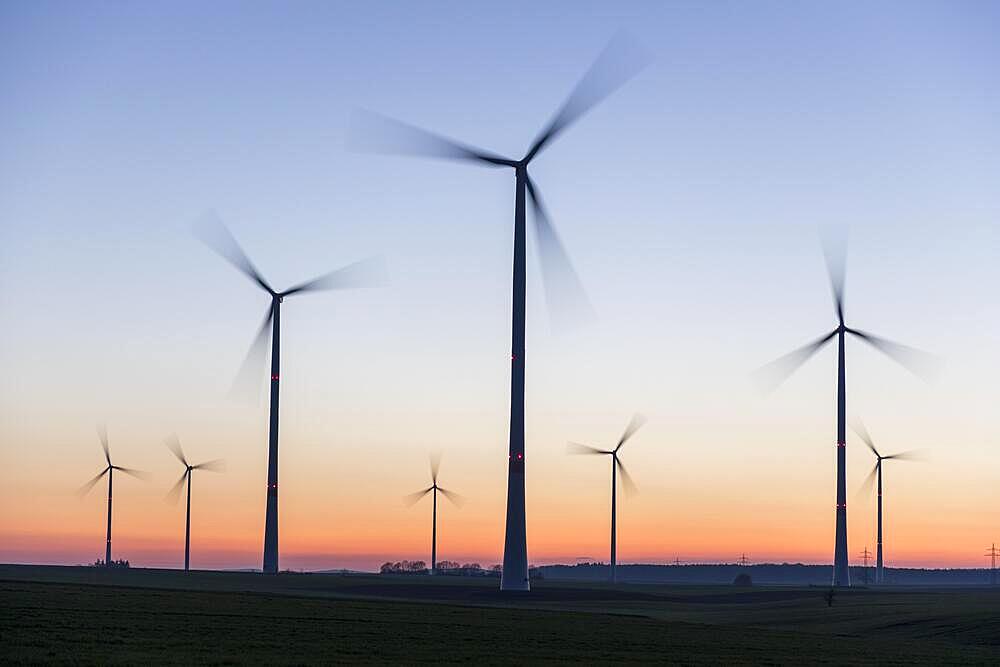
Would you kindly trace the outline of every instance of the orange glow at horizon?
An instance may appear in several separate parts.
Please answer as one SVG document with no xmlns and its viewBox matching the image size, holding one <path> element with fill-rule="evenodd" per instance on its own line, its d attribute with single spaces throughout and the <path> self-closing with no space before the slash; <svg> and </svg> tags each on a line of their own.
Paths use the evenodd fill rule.
<svg viewBox="0 0 1000 667">
<path fill-rule="evenodd" d="M 829 563 L 832 557 L 834 508 L 834 395 L 831 351 L 824 350 L 772 396 L 760 397 L 733 369 L 784 351 L 784 340 L 760 350 L 754 341 L 733 340 L 726 359 L 717 360 L 715 343 L 668 349 L 623 370 L 618 360 L 591 352 L 617 344 L 617 332 L 599 329 L 570 340 L 534 335 L 526 420 L 528 555 L 532 564 L 608 559 L 609 543 L 610 467 L 607 461 L 566 455 L 567 440 L 603 445 L 616 440 L 634 410 L 643 412 L 649 420 L 622 451 L 622 459 L 641 490 L 635 497 L 619 496 L 619 562 L 734 561 L 744 552 L 753 561 Z M 285 317 L 279 483 L 281 568 L 374 570 L 383 560 L 430 559 L 430 500 L 407 509 L 401 497 L 429 485 L 428 453 L 442 451 L 441 485 L 469 499 L 460 510 L 443 499 L 439 505 L 439 558 L 491 565 L 501 560 L 506 492 L 508 359 L 472 346 L 413 356 L 406 341 L 379 340 L 389 350 L 374 358 L 346 353 L 324 358 L 325 342 L 304 335 L 310 328 L 291 307 Z M 162 440 L 176 430 L 191 462 L 225 458 L 227 471 L 193 475 L 192 558 L 193 567 L 261 567 L 267 430 L 266 402 L 248 407 L 225 399 L 241 349 L 210 344 L 200 351 L 199 383 L 190 384 L 190 350 L 171 343 L 119 366 L 99 355 L 52 385 L 26 372 L 4 387 L 0 495 L 0 561 L 82 563 L 104 556 L 105 488 L 101 482 L 81 501 L 72 492 L 104 466 L 93 415 L 107 415 L 113 461 L 154 474 L 148 483 L 121 474 L 115 478 L 113 554 L 140 565 L 177 567 L 182 561 L 183 506 L 163 503 L 164 495 L 183 471 Z M 849 412 L 863 413 L 874 438 L 889 451 L 922 449 L 926 460 L 886 465 L 885 550 L 886 564 L 981 567 L 997 521 L 992 442 L 998 439 L 991 395 L 979 390 L 982 373 L 974 354 L 959 362 L 940 386 L 931 388 L 912 380 L 874 352 L 852 347 Z M 874 550 L 874 498 L 858 499 L 856 490 L 873 464 L 869 451 L 850 433 L 847 442 L 849 549 L 856 564 L 864 547 Z M 592 388 L 589 378 L 616 377 L 613 392 Z M 506 315 L 499 311 L 488 325 L 499 329 Z M 96 371 L 104 366 L 118 368 L 111 376 Z M 62 406 L 53 420 L 48 405 Z"/>
<path fill-rule="evenodd" d="M 619 496 L 619 563 L 733 562 L 744 552 L 755 562 L 829 563 L 833 535 L 832 468 L 801 484 L 758 469 L 768 488 L 780 488 L 783 492 L 742 499 L 716 496 L 697 479 L 671 478 L 670 467 L 645 458 L 639 435 L 624 459 L 642 489 L 636 497 Z M 281 568 L 374 570 L 384 560 L 429 560 L 431 509 L 429 497 L 407 509 L 401 497 L 429 484 L 426 460 L 414 453 L 404 456 L 413 465 L 405 471 L 382 465 L 400 453 L 390 451 L 366 464 L 363 457 L 349 452 L 335 459 L 347 470 L 357 467 L 360 479 L 340 478 L 340 484 L 330 483 L 326 474 L 297 455 L 284 462 L 280 518 Z M 538 468 L 557 470 L 564 476 L 546 483 L 539 473 L 528 478 L 529 559 L 533 564 L 574 563 L 580 559 L 607 562 L 609 538 L 610 467 L 599 461 L 541 449 L 532 460 Z M 6 510 L 2 515 L 0 561 L 76 564 L 102 558 L 107 488 L 102 480 L 82 501 L 54 483 L 37 485 L 20 476 L 8 491 L 49 499 L 21 515 Z M 192 566 L 198 568 L 256 568 L 260 567 L 263 497 L 253 479 L 263 472 L 232 465 L 225 474 L 195 473 L 193 480 Z M 439 483 L 469 499 L 461 509 L 439 497 L 438 559 L 493 565 L 502 559 L 504 460 L 474 474 L 468 457 L 445 456 Z M 982 567 L 981 544 L 968 538 L 967 526 L 950 522 L 947 504 L 931 514 L 920 507 L 915 483 L 902 483 L 911 470 L 886 470 L 886 560 L 889 566 Z M 113 557 L 128 558 L 134 566 L 179 567 L 182 561 L 184 498 L 176 506 L 163 503 L 165 488 L 174 481 L 161 474 L 158 485 L 118 475 L 115 479 Z M 851 498 L 849 522 L 853 563 L 865 546 L 874 551 L 873 502 Z M 180 476 L 165 452 L 159 466 Z M 968 522 L 988 521 L 988 509 L 980 517 L 965 515 Z M 392 488 L 391 493 L 370 493 L 371 488 Z M 799 503 L 784 503 L 784 495 L 799 497 Z M 985 509 L 990 498 L 978 499 Z M 7 496 L 3 507 L 14 507 Z"/>
</svg>

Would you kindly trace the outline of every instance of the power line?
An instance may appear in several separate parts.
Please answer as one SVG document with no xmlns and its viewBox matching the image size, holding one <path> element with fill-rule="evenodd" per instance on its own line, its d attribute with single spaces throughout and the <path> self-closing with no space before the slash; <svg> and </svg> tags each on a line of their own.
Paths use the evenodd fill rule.
<svg viewBox="0 0 1000 667">
<path fill-rule="evenodd" d="M 990 585 L 996 585 L 996 568 L 997 556 L 1000 555 L 1000 548 L 999 550 L 994 542 L 985 555 L 991 557 L 991 564 Z"/>
<path fill-rule="evenodd" d="M 747 567 L 749 563 L 749 561 L 745 553 L 743 553 L 738 561 L 741 567 Z"/>
<path fill-rule="evenodd" d="M 865 584 L 869 584 L 868 573 L 868 567 L 869 560 L 872 555 L 866 546 L 861 556 L 863 560 L 864 564 L 862 572 Z"/>
<path fill-rule="evenodd" d="M 865 584 L 869 583 L 868 582 L 868 562 L 871 558 L 873 554 L 869 551 L 867 546 L 865 546 L 865 550 L 861 552 L 861 560 L 863 560 L 865 564 L 861 569 L 861 576 L 863 576 L 865 580 Z"/>
</svg>

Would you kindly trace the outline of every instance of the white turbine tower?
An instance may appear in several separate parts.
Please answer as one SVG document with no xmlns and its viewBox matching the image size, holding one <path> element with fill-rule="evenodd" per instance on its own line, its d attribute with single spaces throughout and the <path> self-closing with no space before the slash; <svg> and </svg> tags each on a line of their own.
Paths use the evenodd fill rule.
<svg viewBox="0 0 1000 667">
<path fill-rule="evenodd" d="M 834 562 L 832 586 L 850 586 L 847 531 L 846 472 L 846 346 L 847 336 L 852 336 L 870 345 L 919 376 L 936 364 L 936 360 L 928 354 L 847 325 L 844 306 L 845 257 L 844 248 L 827 247 L 826 259 L 837 321 L 836 328 L 810 343 L 776 360 L 758 371 L 758 378 L 769 389 L 775 388 L 830 341 L 836 340 L 838 349 L 836 414 L 837 418 L 835 536 Z"/>
<path fill-rule="evenodd" d="M 98 432 L 107 465 L 100 473 L 86 483 L 77 491 L 77 495 L 82 498 L 106 475 L 108 479 L 107 502 L 106 551 L 104 565 L 110 568 L 112 561 L 112 493 L 114 472 L 118 471 L 140 479 L 148 479 L 148 473 L 137 470 L 114 465 L 111 459 L 106 426 L 102 424 L 98 426 Z"/>
<path fill-rule="evenodd" d="M 196 232 L 203 242 L 248 278 L 270 298 L 264 318 L 237 379 L 237 383 L 249 383 L 259 388 L 259 380 L 263 375 L 261 367 L 270 347 L 269 415 L 267 473 L 262 572 L 272 574 L 278 572 L 279 543 L 278 538 L 278 474 L 281 305 L 286 297 L 320 291 L 373 287 L 385 285 L 384 268 L 380 259 L 374 258 L 357 262 L 281 291 L 275 290 L 262 276 L 230 232 L 215 214 L 208 214 L 196 228 Z"/>
<path fill-rule="evenodd" d="M 436 542 L 437 534 L 437 496 L 439 492 L 457 507 L 461 507 L 464 502 L 464 498 L 455 492 L 444 489 L 437 484 L 437 480 L 440 464 L 440 456 L 432 455 L 430 462 L 432 484 L 431 486 L 404 497 L 404 502 L 411 507 L 429 493 L 433 493 L 431 556 L 431 566 L 430 571 L 431 575 L 437 574 Z"/>
<path fill-rule="evenodd" d="M 578 317 L 589 318 L 591 308 L 567 253 L 543 204 L 540 191 L 528 170 L 534 159 L 560 135 L 590 110 L 618 89 L 648 63 L 648 57 L 636 44 L 622 36 L 612 40 L 571 92 L 553 117 L 520 158 L 512 158 L 467 145 L 376 114 L 359 115 L 355 119 L 368 125 L 372 132 L 355 146 L 375 152 L 416 155 L 463 161 L 483 167 L 511 169 L 514 176 L 514 201 L 510 402 L 507 496 L 504 548 L 500 589 L 507 591 L 530 591 L 527 547 L 525 491 L 526 458 L 525 445 L 525 407 L 526 250 L 527 206 L 531 205 L 547 303 L 551 307 L 565 308 Z M 523 106 L 524 99 L 513 99 L 513 104 Z"/>
<path fill-rule="evenodd" d="M 612 583 L 616 582 L 617 554 L 616 522 L 617 498 L 617 476 L 621 476 L 623 488 L 628 493 L 635 493 L 637 488 L 621 460 L 619 454 L 622 447 L 646 421 L 642 415 L 636 414 L 632 418 L 615 447 L 609 450 L 599 449 L 591 446 L 573 442 L 568 443 L 568 453 L 582 455 L 607 455 L 612 457 L 611 510 L 610 565 L 610 579 Z"/>
<path fill-rule="evenodd" d="M 853 426 L 854 430 L 865 443 L 876 457 L 876 463 L 872 470 L 866 478 L 861 488 L 861 493 L 867 495 L 871 490 L 873 484 L 877 477 L 877 541 L 876 564 L 876 584 L 884 584 L 883 555 L 883 484 L 882 465 L 885 460 L 911 460 L 915 457 L 913 452 L 903 452 L 891 455 L 883 456 L 877 450 L 870 435 L 862 422 L 858 420 Z"/>
<path fill-rule="evenodd" d="M 177 458 L 185 469 L 175 484 L 168 493 L 166 497 L 167 502 L 175 504 L 179 498 L 182 490 L 186 484 L 187 494 L 185 524 L 184 571 L 190 571 L 190 543 L 192 471 L 199 470 L 214 472 L 223 472 L 225 463 L 220 459 L 213 460 L 193 465 L 188 462 L 181 447 L 178 437 L 174 434 L 165 441 L 166 445 Z"/>
</svg>

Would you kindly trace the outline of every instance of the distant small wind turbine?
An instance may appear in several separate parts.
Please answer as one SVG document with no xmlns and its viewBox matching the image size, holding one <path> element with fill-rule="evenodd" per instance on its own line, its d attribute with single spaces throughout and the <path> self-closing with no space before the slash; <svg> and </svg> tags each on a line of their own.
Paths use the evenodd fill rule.
<svg viewBox="0 0 1000 667">
<path fill-rule="evenodd" d="M 224 461 L 220 459 L 213 460 L 195 465 L 189 464 L 182 450 L 177 435 L 172 435 L 166 440 L 165 444 L 178 459 L 184 467 L 184 471 L 176 483 L 167 494 L 167 500 L 175 505 L 186 482 L 187 485 L 187 495 L 185 533 L 184 570 L 189 571 L 190 553 L 191 490 L 191 475 L 194 470 L 203 470 L 213 472 L 222 472 L 224 468 Z"/>
<path fill-rule="evenodd" d="M 915 452 L 905 452 L 884 456 L 880 455 L 874 444 L 870 435 L 862 422 L 858 420 L 852 427 L 877 458 L 876 463 L 872 470 L 866 478 L 861 488 L 861 493 L 867 495 L 871 490 L 873 483 L 877 476 L 877 543 L 875 584 L 884 584 L 883 557 L 883 515 L 882 500 L 883 496 L 882 473 L 882 462 L 888 460 L 913 460 Z"/>
<path fill-rule="evenodd" d="M 616 513 L 617 475 L 621 475 L 623 488 L 628 493 L 636 493 L 637 489 L 631 477 L 620 460 L 619 453 L 622 447 L 646 421 L 642 415 L 636 414 L 632 418 L 615 447 L 610 450 L 599 449 L 591 446 L 573 442 L 568 443 L 568 452 L 572 454 L 585 455 L 608 455 L 612 457 L 611 533 L 610 546 L 610 581 L 615 584 L 617 563 L 616 550 Z"/>
<path fill-rule="evenodd" d="M 832 586 L 850 586 L 847 533 L 846 480 L 846 371 L 845 345 L 848 333 L 855 336 L 885 354 L 917 375 L 923 375 L 937 365 L 935 359 L 926 353 L 847 326 L 845 322 L 844 305 L 845 253 L 842 247 L 836 248 L 827 246 L 825 255 L 838 324 L 833 331 L 761 368 L 756 374 L 767 390 L 774 389 L 830 341 L 836 337 L 838 344 L 837 400 L 837 461 L 834 570 L 832 580 Z"/>
<path fill-rule="evenodd" d="M 437 497 L 438 491 L 458 508 L 464 504 L 464 498 L 452 491 L 447 490 L 437 485 L 437 480 L 440 463 L 440 456 L 432 456 L 430 462 L 432 485 L 419 491 L 404 497 L 404 502 L 411 507 L 429 493 L 433 492 L 432 531 L 431 575 L 437 574 L 436 563 L 437 507 Z"/>
<path fill-rule="evenodd" d="M 119 471 L 140 479 L 148 479 L 148 473 L 133 469 L 113 465 L 111 460 L 106 426 L 98 425 L 98 433 L 107 463 L 107 467 L 81 487 L 77 492 L 80 497 L 86 495 L 106 474 L 108 478 L 106 549 L 105 566 L 110 567 L 112 552 L 112 493 L 113 471 Z"/>
<path fill-rule="evenodd" d="M 264 544 L 262 572 L 275 574 L 278 569 L 278 457 L 280 350 L 280 307 L 285 297 L 304 292 L 380 286 L 385 283 L 381 261 L 373 258 L 355 263 L 279 292 L 273 289 L 257 270 L 229 231 L 215 215 L 208 215 L 195 230 L 206 244 L 268 294 L 271 299 L 263 322 L 252 345 L 238 377 L 250 382 L 259 378 L 261 369 L 254 362 L 264 358 L 269 337 L 271 345 L 270 408 Z"/>
</svg>

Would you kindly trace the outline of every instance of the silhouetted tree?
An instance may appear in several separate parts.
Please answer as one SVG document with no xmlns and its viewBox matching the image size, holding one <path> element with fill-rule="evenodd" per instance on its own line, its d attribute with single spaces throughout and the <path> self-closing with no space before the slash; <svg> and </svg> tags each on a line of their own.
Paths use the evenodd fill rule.
<svg viewBox="0 0 1000 667">
<path fill-rule="evenodd" d="M 427 572 L 427 566 L 425 561 L 420 560 L 416 561 L 403 560 L 396 562 L 386 562 L 380 568 L 380 574 L 410 574 Z"/>
</svg>

